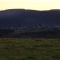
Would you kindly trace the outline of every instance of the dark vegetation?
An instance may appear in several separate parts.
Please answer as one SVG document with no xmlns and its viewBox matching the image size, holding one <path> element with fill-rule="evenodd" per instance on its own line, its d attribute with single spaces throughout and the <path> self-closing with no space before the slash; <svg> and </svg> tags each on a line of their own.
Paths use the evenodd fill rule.
<svg viewBox="0 0 60 60">
<path fill-rule="evenodd" d="M 15 38 L 22 38 L 20 37 L 24 38 L 28 38 L 26 37 L 32 38 L 30 37 L 38 38 L 36 37 L 45 38 L 60 38 L 60 30 L 55 28 L 53 29 L 38 29 L 36 28 L 35 30 L 31 29 L 32 30 L 28 29 L 24 29 L 26 28 L 22 29 L 0 29 L 0 37 L 6 38 L 4 37 L 8 38 L 6 37 Z"/>
<path fill-rule="evenodd" d="M 14 31 L 10 29 L 0 29 L 0 37 L 3 37 L 8 35 L 12 32 Z"/>
</svg>

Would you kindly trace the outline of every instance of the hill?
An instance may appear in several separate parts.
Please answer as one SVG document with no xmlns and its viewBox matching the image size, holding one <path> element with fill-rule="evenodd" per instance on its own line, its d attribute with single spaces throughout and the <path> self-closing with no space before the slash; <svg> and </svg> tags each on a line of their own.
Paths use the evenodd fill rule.
<svg viewBox="0 0 60 60">
<path fill-rule="evenodd" d="M 13 28 L 22 27 L 29 27 L 33 26 L 33 27 L 37 25 L 51 26 L 60 26 L 60 10 L 56 10 L 42 11 L 31 10 L 19 9 L 9 9 L 11 10 L 0 11 L 0 28 L 8 28 L 15 27 Z"/>
<path fill-rule="evenodd" d="M 60 10 L 56 10 L 42 11 L 31 10 L 19 9 L 9 9 L 11 10 L 0 11 L 0 37 L 15 37 L 13 38 L 18 37 L 20 38 L 21 37 L 52 37 L 56 38 L 54 37 L 60 38 Z"/>
</svg>

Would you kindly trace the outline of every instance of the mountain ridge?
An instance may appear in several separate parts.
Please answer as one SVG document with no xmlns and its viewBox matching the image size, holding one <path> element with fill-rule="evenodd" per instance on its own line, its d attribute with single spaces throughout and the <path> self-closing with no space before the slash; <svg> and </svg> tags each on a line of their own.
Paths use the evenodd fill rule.
<svg viewBox="0 0 60 60">
<path fill-rule="evenodd" d="M 7 28 L 12 27 L 16 28 L 19 27 L 24 27 L 28 26 L 29 27 L 39 25 L 52 26 L 60 26 L 60 10 L 55 9 L 55 10 L 39 11 L 37 10 L 30 10 L 26 9 L 28 10 L 24 9 L 7 9 L 9 10 L 0 11 L 0 28 L 4 28 L 9 27 Z"/>
</svg>

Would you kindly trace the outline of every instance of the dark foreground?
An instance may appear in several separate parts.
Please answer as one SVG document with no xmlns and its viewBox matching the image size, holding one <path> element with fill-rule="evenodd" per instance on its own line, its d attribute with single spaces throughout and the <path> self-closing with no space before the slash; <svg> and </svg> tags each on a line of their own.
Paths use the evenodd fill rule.
<svg viewBox="0 0 60 60">
<path fill-rule="evenodd" d="M 0 38 L 0 60 L 60 60 L 60 39 L 56 38 L 58 39 L 46 38 Z"/>
</svg>

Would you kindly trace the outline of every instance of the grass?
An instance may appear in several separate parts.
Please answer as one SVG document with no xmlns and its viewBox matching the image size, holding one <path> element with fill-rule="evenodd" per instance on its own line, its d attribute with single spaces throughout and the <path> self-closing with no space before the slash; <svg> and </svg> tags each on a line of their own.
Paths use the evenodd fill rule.
<svg viewBox="0 0 60 60">
<path fill-rule="evenodd" d="M 60 60 L 60 39 L 54 39 L 46 38 L 48 39 L 44 38 L 0 38 L 0 60 Z"/>
</svg>

